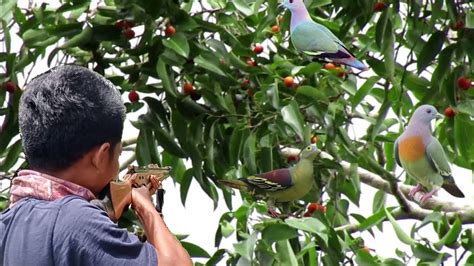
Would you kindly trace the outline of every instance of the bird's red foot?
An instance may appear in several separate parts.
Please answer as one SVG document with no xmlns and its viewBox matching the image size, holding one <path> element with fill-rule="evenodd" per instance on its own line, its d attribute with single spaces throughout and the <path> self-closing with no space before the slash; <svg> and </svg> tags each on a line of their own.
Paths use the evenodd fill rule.
<svg viewBox="0 0 474 266">
<path fill-rule="evenodd" d="M 417 184 L 417 186 L 415 188 L 411 189 L 408 195 L 410 198 L 414 199 L 415 194 L 420 191 L 422 191 L 422 187 L 421 184 Z"/>
<path fill-rule="evenodd" d="M 277 218 L 281 216 L 280 215 L 275 209 L 271 208 L 270 209 L 269 207 L 268 212 L 273 218 Z"/>
<path fill-rule="evenodd" d="M 424 203 L 424 202 L 432 197 L 437 191 L 435 188 L 434 190 L 433 190 L 428 193 L 427 193 L 421 197 L 420 202 L 420 203 Z"/>
</svg>

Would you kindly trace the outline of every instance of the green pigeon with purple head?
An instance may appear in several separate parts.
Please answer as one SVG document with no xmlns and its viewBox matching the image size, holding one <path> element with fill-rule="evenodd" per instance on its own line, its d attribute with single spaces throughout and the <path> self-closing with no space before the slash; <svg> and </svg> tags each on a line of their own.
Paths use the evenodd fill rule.
<svg viewBox="0 0 474 266">
<path fill-rule="evenodd" d="M 397 164 L 404 168 L 408 175 L 418 183 L 416 187 L 409 192 L 409 196 L 413 198 L 417 192 L 424 189 L 428 192 L 422 196 L 420 201 L 423 202 L 430 198 L 441 188 L 445 189 L 447 192 L 456 197 L 464 197 L 463 193 L 457 186 L 451 172 L 449 162 L 441 144 L 436 138 L 432 136 L 431 121 L 438 117 L 442 117 L 433 105 L 421 105 L 416 109 L 405 130 L 397 139 L 395 143 L 395 157 Z"/>
<path fill-rule="evenodd" d="M 288 168 L 278 169 L 267 172 L 233 180 L 218 180 L 219 183 L 226 186 L 248 192 L 257 197 L 266 199 L 269 206 L 269 212 L 275 217 L 279 215 L 272 208 L 275 203 L 282 203 L 289 202 L 303 198 L 311 189 L 314 181 L 314 177 L 313 162 L 319 153 L 316 144 L 311 144 L 300 151 L 299 156 L 299 160 L 295 165 Z"/>
</svg>

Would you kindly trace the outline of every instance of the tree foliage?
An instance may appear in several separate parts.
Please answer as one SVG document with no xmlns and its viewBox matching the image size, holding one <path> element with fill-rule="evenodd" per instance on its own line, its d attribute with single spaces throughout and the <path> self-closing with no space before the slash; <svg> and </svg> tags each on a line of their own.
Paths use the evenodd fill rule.
<svg viewBox="0 0 474 266">
<path fill-rule="evenodd" d="M 401 227 L 397 221 L 410 210 L 385 204 L 387 192 L 381 189 L 374 195 L 373 214 L 367 217 L 349 211 L 349 204 L 370 208 L 365 202 L 359 202 L 361 190 L 360 168 L 365 169 L 388 182 L 403 208 L 404 197 L 397 190 L 393 144 L 417 104 L 432 104 L 442 111 L 449 106 L 455 110 L 455 116 L 438 123 L 435 132 L 453 164 L 474 170 L 474 90 L 461 90 L 457 84 L 460 77 L 473 77 L 474 53 L 474 7 L 469 1 L 441 0 L 424 1 L 410 0 L 386 0 L 379 12 L 374 11 L 375 0 L 335 0 L 307 1 L 308 9 L 315 20 L 332 30 L 358 58 L 366 62 L 372 71 L 353 74 L 350 69 L 326 67 L 297 52 L 289 41 L 289 13 L 281 8 L 276 0 L 220 0 L 196 1 L 166 0 L 148 1 L 144 0 L 62 1 L 58 7 L 42 4 L 18 7 L 16 1 L 4 0 L 0 11 L 3 49 L 0 55 L 0 116 L 2 121 L 0 143 L 0 169 L 8 179 L 23 161 L 19 136 L 17 111 L 21 90 L 7 91 L 9 81 L 22 87 L 29 81 L 31 68 L 42 59 L 48 67 L 71 62 L 86 66 L 104 75 L 126 95 L 135 89 L 143 98 L 137 102 L 126 102 L 127 112 L 146 110 L 133 125 L 141 131 L 135 141 L 125 143 L 134 146 L 138 164 L 157 163 L 173 167 L 172 177 L 180 186 L 182 203 L 185 204 L 191 180 L 196 180 L 202 189 L 214 202 L 225 201 L 230 210 L 221 217 L 215 236 L 215 244 L 218 249 L 221 239 L 237 232 L 234 250 L 219 249 L 210 255 L 199 247 L 185 241 L 184 245 L 194 257 L 209 257 L 207 264 L 212 265 L 226 258 L 229 264 L 242 263 L 289 265 L 317 265 L 318 261 L 328 265 L 343 263 L 401 265 L 413 260 L 430 264 L 439 264 L 456 252 L 473 264 L 474 235 L 471 229 L 463 228 L 463 223 L 473 223 L 447 214 L 441 209 L 432 210 L 410 229 Z M 274 219 L 264 215 L 268 207 L 243 194 L 244 204 L 238 207 L 231 204 L 232 191 L 217 186 L 217 179 L 230 179 L 291 165 L 281 151 L 282 147 L 301 148 L 317 136 L 319 148 L 332 156 L 315 161 L 315 183 L 312 193 L 292 207 L 293 211 L 302 212 L 308 202 L 319 202 L 327 208 L 302 218 Z M 397 251 L 398 258 L 383 258 L 364 249 L 364 240 L 343 227 L 357 221 L 357 231 L 381 229 L 384 220 L 391 224 L 401 242 L 411 247 L 411 252 Z M 430 224 L 439 239 L 432 242 L 420 236 L 419 230 Z M 7 205 L 7 194 L 1 194 L 0 209 Z M 265 50 L 258 54 L 252 50 L 260 42 Z M 184 83 L 192 83 L 192 92 L 183 92 Z M 286 76 L 294 76 L 295 84 L 284 84 Z M 20 48 L 11 39 L 21 38 Z M 165 29 L 172 24 L 176 32 Z"/>
</svg>

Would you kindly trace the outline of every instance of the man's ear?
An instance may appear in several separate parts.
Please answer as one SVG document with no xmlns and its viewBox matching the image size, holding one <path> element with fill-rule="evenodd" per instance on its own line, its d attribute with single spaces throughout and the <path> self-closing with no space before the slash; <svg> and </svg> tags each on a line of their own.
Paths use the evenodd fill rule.
<svg viewBox="0 0 474 266">
<path fill-rule="evenodd" d="M 92 163 L 96 169 L 103 169 L 105 164 L 106 166 L 109 162 L 110 158 L 110 151 L 111 147 L 110 143 L 103 143 L 95 149 L 95 150 L 92 157 Z"/>
</svg>

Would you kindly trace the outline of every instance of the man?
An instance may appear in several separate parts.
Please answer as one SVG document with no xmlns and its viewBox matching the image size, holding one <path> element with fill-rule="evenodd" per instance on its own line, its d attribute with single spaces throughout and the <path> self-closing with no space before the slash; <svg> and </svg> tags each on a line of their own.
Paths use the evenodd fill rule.
<svg viewBox="0 0 474 266">
<path fill-rule="evenodd" d="M 125 115 L 125 110 L 119 94 L 112 84 L 101 76 L 85 68 L 71 65 L 64 65 L 51 70 L 39 76 L 30 82 L 21 98 L 19 114 L 20 129 L 24 151 L 30 169 L 20 171 L 13 181 L 10 208 L 0 214 L 0 265 L 192 265 L 189 255 L 167 228 L 159 214 L 155 209 L 151 200 L 148 188 L 142 187 L 132 189 L 132 205 L 143 226 L 149 242 L 141 243 L 136 236 L 119 227 L 110 220 L 104 211 L 88 202 L 96 198 L 106 185 L 117 176 L 119 167 L 118 159 L 121 152 L 121 140 Z"/>
</svg>

